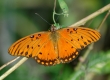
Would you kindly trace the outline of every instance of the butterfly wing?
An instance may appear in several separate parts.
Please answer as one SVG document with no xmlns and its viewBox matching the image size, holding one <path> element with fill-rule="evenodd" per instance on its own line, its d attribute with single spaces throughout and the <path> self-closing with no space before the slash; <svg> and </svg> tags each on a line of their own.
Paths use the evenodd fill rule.
<svg viewBox="0 0 110 80">
<path fill-rule="evenodd" d="M 10 47 L 8 51 L 11 55 L 15 56 L 19 56 L 32 57 L 39 63 L 43 65 L 49 66 L 50 65 L 54 65 L 58 63 L 57 56 L 58 58 L 58 55 L 55 48 L 53 47 L 55 47 L 51 39 L 50 40 L 50 36 L 51 32 L 38 32 L 40 33 L 36 33 L 29 36 L 23 38 L 17 41 Z"/>
<path fill-rule="evenodd" d="M 36 57 L 35 58 L 37 62 L 43 65 L 49 66 L 53 65 L 58 64 L 60 63 L 58 59 L 57 47 L 56 49 L 55 46 L 56 45 L 54 45 L 52 40 L 49 38 L 49 40 L 45 43 L 42 45 L 41 50 L 40 48 L 38 52 L 36 56 L 35 54 Z M 34 50 L 33 53 L 35 53 Z"/>
<path fill-rule="evenodd" d="M 58 40 L 58 44 L 59 58 L 62 63 L 70 62 L 71 61 L 76 58 L 79 53 L 80 50 L 84 48 L 88 45 L 93 42 L 97 42 L 95 41 L 99 40 L 100 36 L 100 33 L 95 30 L 88 28 L 77 27 L 75 28 L 64 28 L 57 31 L 60 35 L 60 39 Z"/>
</svg>

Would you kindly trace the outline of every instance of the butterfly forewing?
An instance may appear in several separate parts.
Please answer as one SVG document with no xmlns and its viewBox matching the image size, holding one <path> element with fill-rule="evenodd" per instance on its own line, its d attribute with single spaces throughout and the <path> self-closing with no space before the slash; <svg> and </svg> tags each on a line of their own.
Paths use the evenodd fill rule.
<svg viewBox="0 0 110 80">
<path fill-rule="evenodd" d="M 29 38 L 25 37 L 26 38 L 23 38 L 15 42 L 8 50 L 8 52 L 12 55 L 17 55 L 17 50 L 22 47 L 20 46 L 26 44 L 27 41 L 29 41 Z"/>
<path fill-rule="evenodd" d="M 9 48 L 8 52 L 12 55 L 18 56 L 17 55 L 29 57 L 31 55 L 33 55 L 36 54 L 42 44 L 46 41 L 48 37 L 46 37 L 50 35 L 48 34 L 51 32 L 42 32 L 34 34 L 33 34 L 23 38 L 17 41 Z M 33 49 L 36 49 L 36 52 L 33 54 L 31 53 L 35 50 Z"/>
</svg>

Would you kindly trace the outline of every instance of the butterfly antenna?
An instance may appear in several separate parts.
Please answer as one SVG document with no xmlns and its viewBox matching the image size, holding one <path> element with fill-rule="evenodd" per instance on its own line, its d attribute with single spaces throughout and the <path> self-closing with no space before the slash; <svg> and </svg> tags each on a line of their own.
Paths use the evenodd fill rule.
<svg viewBox="0 0 110 80">
<path fill-rule="evenodd" d="M 34 13 L 37 15 L 43 20 L 50 25 L 52 25 L 48 22 L 46 21 L 48 20 L 46 20 L 37 13 Z"/>
</svg>

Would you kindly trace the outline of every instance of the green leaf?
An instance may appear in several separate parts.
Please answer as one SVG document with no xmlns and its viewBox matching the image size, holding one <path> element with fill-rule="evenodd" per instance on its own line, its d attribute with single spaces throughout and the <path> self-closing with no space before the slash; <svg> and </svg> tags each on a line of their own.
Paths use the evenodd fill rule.
<svg viewBox="0 0 110 80">
<path fill-rule="evenodd" d="M 64 17 L 68 17 L 68 12 L 69 10 L 67 4 L 63 1 L 65 0 L 58 0 L 60 6 L 63 12 Z"/>
<path fill-rule="evenodd" d="M 110 70 L 110 51 L 106 51 L 108 52 L 100 52 L 96 54 L 95 54 L 92 56 L 91 56 L 89 60 L 90 60 L 88 64 L 88 70 L 93 72 L 100 73 L 106 72 L 105 69 L 109 70 L 108 69 L 109 68 Z M 110 72 L 110 71 L 109 71 L 109 72 Z"/>
</svg>

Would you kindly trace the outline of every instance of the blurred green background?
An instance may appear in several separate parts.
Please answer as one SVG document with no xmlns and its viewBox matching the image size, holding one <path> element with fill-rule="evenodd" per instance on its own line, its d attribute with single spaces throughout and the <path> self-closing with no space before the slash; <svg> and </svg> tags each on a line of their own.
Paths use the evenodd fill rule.
<svg viewBox="0 0 110 80">
<path fill-rule="evenodd" d="M 77 70 L 74 68 L 77 68 L 77 64 L 80 62 L 79 59 L 84 53 L 87 48 L 81 51 L 79 57 L 73 61 L 67 64 L 60 64 L 55 66 L 49 67 L 42 66 L 35 62 L 35 60 L 31 58 L 27 61 L 11 74 L 3 80 L 51 80 L 110 80 L 110 16 L 109 16 L 106 21 L 103 25 L 100 31 L 101 35 L 101 39 L 97 42 L 96 42 L 93 50 L 92 50 L 87 58 L 86 62 L 84 62 Z M 52 16 L 54 3 L 54 0 L 6 0 L 0 0 L 0 66 L 11 60 L 15 57 L 8 54 L 8 49 L 11 44 L 17 40 L 23 37 L 36 32 L 41 31 L 48 30 L 50 26 L 38 16 L 34 14 L 37 12 L 39 14 L 50 23 L 52 24 L 53 22 Z M 110 3 L 110 0 L 65 0 L 69 8 L 69 17 L 65 18 L 62 16 L 59 17 L 57 22 L 61 23 L 59 24 L 68 26 L 76 22 L 94 12 Z M 96 28 L 100 23 L 106 14 L 108 12 L 105 12 L 87 23 L 87 26 L 92 28 Z M 7 70 L 15 64 L 16 62 L 14 64 L 10 65 L 2 70 L 0 71 L 0 75 L 1 75 Z M 61 12 L 62 12 L 57 2 L 57 7 L 56 11 L 60 13 Z"/>
</svg>

